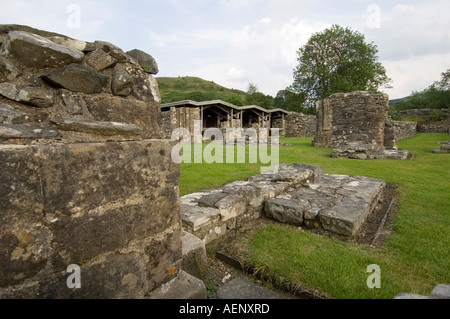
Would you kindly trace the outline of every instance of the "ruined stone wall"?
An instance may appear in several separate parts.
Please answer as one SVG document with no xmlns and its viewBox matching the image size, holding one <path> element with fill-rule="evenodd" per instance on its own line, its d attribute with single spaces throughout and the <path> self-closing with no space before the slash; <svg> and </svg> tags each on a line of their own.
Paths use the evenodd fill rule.
<svg viewBox="0 0 450 319">
<path fill-rule="evenodd" d="M 90 43 L 22 26 L 0 26 L 0 160 L 2 167 L 0 178 L 0 298 L 143 298 L 178 274 L 181 266 L 181 224 L 179 214 L 179 181 L 180 167 L 171 161 L 172 141 L 160 139 L 162 135 L 158 87 L 151 73 L 157 72 L 153 58 L 141 51 L 134 50 L 127 53 L 109 43 L 98 41 Z M 70 289 L 67 285 L 68 265 L 80 266 L 81 289 Z"/>
<path fill-rule="evenodd" d="M 314 136 L 316 131 L 316 117 L 313 115 L 305 115 L 305 114 L 293 112 L 286 116 L 286 137 L 299 137 Z"/>
<path fill-rule="evenodd" d="M 317 101 L 317 120 L 316 135 L 313 142 L 313 146 L 334 148 L 354 142 L 366 144 L 375 144 L 384 148 L 385 130 L 385 124 L 388 117 L 389 104 L 389 100 L 386 94 L 370 92 L 362 92 L 358 91 L 349 93 L 337 93 L 321 101 Z"/>
<path fill-rule="evenodd" d="M 428 120 L 424 122 L 419 122 L 417 126 L 417 132 L 422 133 L 450 133 L 450 109 L 446 108 L 447 109 L 417 109 L 401 110 L 393 111 L 392 114 L 398 116 L 402 119 L 413 119 Z M 447 115 L 447 118 L 440 121 L 429 121 L 430 116 L 437 113 Z"/>
<path fill-rule="evenodd" d="M 394 138 L 396 142 L 399 141 L 403 140 L 407 138 L 413 137 L 417 135 L 417 123 L 413 122 L 393 121 L 394 123 Z"/>
</svg>

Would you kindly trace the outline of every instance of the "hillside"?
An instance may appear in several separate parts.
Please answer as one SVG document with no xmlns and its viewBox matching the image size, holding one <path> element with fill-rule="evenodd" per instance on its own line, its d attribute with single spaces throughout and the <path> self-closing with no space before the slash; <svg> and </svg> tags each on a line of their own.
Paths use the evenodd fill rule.
<svg viewBox="0 0 450 319">
<path fill-rule="evenodd" d="M 158 83 L 162 101 L 162 103 L 168 103 L 181 100 L 186 100 L 188 99 L 198 101 L 198 102 L 218 99 L 240 106 L 244 105 L 245 99 L 248 95 L 247 93 L 239 90 L 226 88 L 211 81 L 207 81 L 197 77 L 157 77 L 156 79 Z"/>
<path fill-rule="evenodd" d="M 393 99 L 389 101 L 389 105 L 393 107 L 394 107 L 396 103 L 403 101 L 404 101 L 410 98 L 409 96 L 407 97 L 397 99 Z"/>
</svg>

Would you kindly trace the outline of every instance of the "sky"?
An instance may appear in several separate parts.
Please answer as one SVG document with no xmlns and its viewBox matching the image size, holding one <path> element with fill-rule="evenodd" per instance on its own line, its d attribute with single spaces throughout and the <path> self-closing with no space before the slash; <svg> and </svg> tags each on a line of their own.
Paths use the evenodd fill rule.
<svg viewBox="0 0 450 319">
<path fill-rule="evenodd" d="M 0 0 L 0 24 L 20 24 L 59 33 L 85 41 L 101 40 L 111 42 L 125 51 L 139 49 L 152 55 L 156 59 L 160 71 L 156 77 L 196 76 L 230 88 L 246 91 L 250 82 L 257 85 L 260 92 L 273 96 L 293 83 L 293 70 L 298 64 L 297 50 L 306 44 L 311 35 L 337 24 L 362 33 L 368 43 L 374 42 L 378 49 L 378 60 L 385 66 L 393 88 L 379 88 L 393 99 L 408 96 L 413 91 L 423 90 L 440 79 L 441 73 L 450 68 L 450 0 L 383 1 L 371 0 L 177 0 L 122 1 L 116 0 L 44 0 L 36 1 L 14 0 Z"/>
</svg>

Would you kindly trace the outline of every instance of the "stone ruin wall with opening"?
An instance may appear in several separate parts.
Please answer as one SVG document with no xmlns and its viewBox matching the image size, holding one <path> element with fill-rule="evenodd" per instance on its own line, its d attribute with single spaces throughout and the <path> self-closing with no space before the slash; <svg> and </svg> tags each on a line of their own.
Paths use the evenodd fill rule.
<svg viewBox="0 0 450 319">
<path fill-rule="evenodd" d="M 0 30 L 0 161 L 2 165 L 0 180 L 0 298 L 145 298 L 155 289 L 177 276 L 181 265 L 181 224 L 179 214 L 179 166 L 171 161 L 172 141 L 162 140 L 160 100 L 157 84 L 151 73 L 157 73 L 157 67 L 152 58 L 141 51 L 134 50 L 126 53 L 110 43 L 98 41 L 90 43 L 23 26 L 1 25 Z M 72 263 L 81 267 L 81 289 L 68 289 L 66 282 L 68 276 L 67 269 Z"/>
</svg>

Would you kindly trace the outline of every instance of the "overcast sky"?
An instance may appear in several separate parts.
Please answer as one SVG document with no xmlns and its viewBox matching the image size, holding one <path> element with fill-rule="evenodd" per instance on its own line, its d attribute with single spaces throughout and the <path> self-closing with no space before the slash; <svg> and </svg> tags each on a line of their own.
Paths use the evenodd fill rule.
<svg viewBox="0 0 450 319">
<path fill-rule="evenodd" d="M 154 0 L 147 1 L 91 0 L 44 0 L 36 1 L 14 0 L 0 0 L 0 24 L 22 24 L 49 31 L 61 33 L 71 37 L 87 41 L 103 40 L 113 43 L 126 51 L 137 48 L 154 56 L 158 63 L 160 72 L 157 76 L 197 76 L 228 87 L 246 91 L 249 82 L 256 84 L 261 92 L 275 96 L 277 92 L 292 84 L 293 70 L 297 64 L 297 50 L 307 42 L 311 35 L 335 24 L 351 28 L 365 34 L 367 42 L 373 42 L 379 49 L 379 61 L 386 67 L 388 76 L 393 79 L 393 89 L 383 89 L 392 99 L 407 96 L 414 90 L 422 90 L 441 78 L 440 74 L 450 68 L 450 0 L 399 1 L 329 0 Z"/>
</svg>

